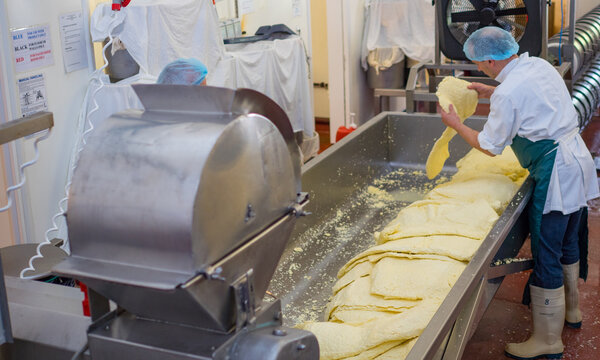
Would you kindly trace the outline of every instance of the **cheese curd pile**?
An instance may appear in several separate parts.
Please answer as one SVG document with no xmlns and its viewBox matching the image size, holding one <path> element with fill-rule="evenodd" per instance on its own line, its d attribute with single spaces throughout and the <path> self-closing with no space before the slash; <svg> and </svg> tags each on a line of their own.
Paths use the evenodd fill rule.
<svg viewBox="0 0 600 360">
<path fill-rule="evenodd" d="M 347 359 L 404 359 L 502 212 L 513 197 L 528 174 L 519 164 L 511 149 L 507 148 L 502 155 L 492 158 L 474 149 L 457 163 L 458 171 L 450 181 L 437 186 L 427 194 L 423 200 L 417 201 L 401 210 L 397 217 L 374 236 L 377 244 L 348 261 L 338 272 L 338 279 L 332 290 L 332 296 L 325 312 L 325 321 L 304 323 L 296 327 L 313 332 L 319 341 L 322 360 Z"/>
</svg>

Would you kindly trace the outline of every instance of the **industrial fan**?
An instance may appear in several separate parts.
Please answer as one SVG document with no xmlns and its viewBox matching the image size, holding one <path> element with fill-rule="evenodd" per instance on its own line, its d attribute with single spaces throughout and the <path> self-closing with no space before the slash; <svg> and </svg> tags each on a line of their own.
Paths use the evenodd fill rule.
<svg viewBox="0 0 600 360">
<path fill-rule="evenodd" d="M 477 29 L 487 26 L 497 26 L 509 32 L 514 36 L 520 47 L 519 53 L 528 52 L 532 55 L 539 55 L 541 51 L 542 39 L 541 11 L 545 5 L 545 0 L 441 0 L 437 7 L 436 15 L 440 32 L 440 49 L 446 57 L 455 60 L 467 60 L 463 50 L 463 45 L 467 38 Z"/>
</svg>

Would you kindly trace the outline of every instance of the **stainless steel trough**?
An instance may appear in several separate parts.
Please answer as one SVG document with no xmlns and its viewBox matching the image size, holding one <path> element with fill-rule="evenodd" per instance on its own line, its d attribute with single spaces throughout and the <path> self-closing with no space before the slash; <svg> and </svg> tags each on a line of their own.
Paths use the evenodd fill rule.
<svg viewBox="0 0 600 360">
<path fill-rule="evenodd" d="M 363 250 L 374 245 L 373 234 L 395 217 L 400 209 L 424 196 L 437 182 L 427 180 L 424 170 L 426 159 L 435 139 L 441 134 L 444 128 L 439 116 L 427 114 L 381 113 L 302 168 L 303 189 L 310 193 L 311 201 L 307 208 L 313 214 L 298 222 L 270 285 L 270 292 L 281 298 L 284 314 L 284 322 L 290 325 L 309 320 L 321 320 L 321 314 L 331 293 L 331 287 L 336 279 L 336 273 L 348 260 Z M 504 275 L 531 267 L 530 261 L 492 266 L 495 262 L 516 256 L 527 235 L 525 208 L 531 193 L 531 183 L 526 181 L 493 228 L 415 345 L 407 359 L 460 359 L 466 343 L 499 286 Z M 448 176 L 456 171 L 455 164 L 470 148 L 461 138 L 457 137 L 450 142 L 450 157 L 440 176 Z M 372 197 L 366 189 L 373 184 L 385 189 L 393 198 L 382 201 Z M 482 128 L 485 118 L 474 117 L 467 120 L 468 124 L 477 130 Z"/>
</svg>

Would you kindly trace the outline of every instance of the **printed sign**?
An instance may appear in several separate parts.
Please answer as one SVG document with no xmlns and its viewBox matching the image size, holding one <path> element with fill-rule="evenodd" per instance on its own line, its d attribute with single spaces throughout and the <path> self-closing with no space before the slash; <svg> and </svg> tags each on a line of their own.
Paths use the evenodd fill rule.
<svg viewBox="0 0 600 360">
<path fill-rule="evenodd" d="M 35 69 L 54 64 L 50 39 L 49 25 L 39 26 L 21 29 L 11 30 L 11 35 L 13 44 L 15 68 L 17 72 L 23 72 Z"/>
<path fill-rule="evenodd" d="M 87 67 L 88 63 L 88 59 L 84 33 L 82 12 L 74 12 L 61 15 L 59 19 L 62 48 L 63 59 L 65 71 L 67 73 Z"/>
<path fill-rule="evenodd" d="M 43 74 L 38 74 L 23 78 L 17 80 L 21 112 L 23 117 L 42 111 L 48 110 L 45 82 Z"/>
<path fill-rule="evenodd" d="M 253 13 L 255 11 L 254 6 L 254 0 L 238 0 L 238 8 L 239 16 L 241 16 L 245 14 Z"/>
<path fill-rule="evenodd" d="M 299 0 L 292 0 L 292 13 L 293 17 L 298 17 L 302 15 L 301 6 L 301 1 Z"/>
</svg>

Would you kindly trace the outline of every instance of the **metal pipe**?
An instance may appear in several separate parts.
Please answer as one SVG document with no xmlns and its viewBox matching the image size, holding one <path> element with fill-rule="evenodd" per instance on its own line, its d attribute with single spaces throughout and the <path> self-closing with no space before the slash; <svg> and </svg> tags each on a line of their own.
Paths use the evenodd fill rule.
<svg viewBox="0 0 600 360">
<path fill-rule="evenodd" d="M 437 65 L 440 65 L 441 61 L 440 50 L 440 45 L 439 28 L 438 21 L 435 21 L 434 29 L 435 33 L 435 62 L 433 62 Z M 441 11 L 442 11 L 441 6 L 441 1 L 437 1 L 433 0 L 435 8 L 434 11 L 439 11 L 439 12 L 438 16 L 442 16 Z"/>
<path fill-rule="evenodd" d="M 540 2 L 542 20 L 541 18 L 542 28 L 542 45 L 540 58 L 546 59 L 548 50 L 548 3 L 544 1 Z"/>
<path fill-rule="evenodd" d="M 574 53 L 573 55 L 574 50 L 574 46 L 575 24 L 575 16 L 576 4 L 576 0 L 571 0 L 569 10 L 569 47 L 567 50 L 567 58 L 569 62 L 573 62 Z"/>
<path fill-rule="evenodd" d="M 8 306 L 8 302 L 6 294 L 6 289 L 4 281 L 4 277 L 1 258 L 0 259 L 0 345 L 6 343 L 12 343 L 13 340 L 10 317 Z"/>
</svg>

